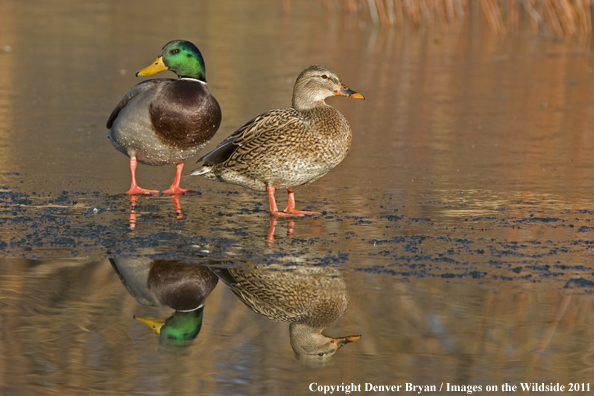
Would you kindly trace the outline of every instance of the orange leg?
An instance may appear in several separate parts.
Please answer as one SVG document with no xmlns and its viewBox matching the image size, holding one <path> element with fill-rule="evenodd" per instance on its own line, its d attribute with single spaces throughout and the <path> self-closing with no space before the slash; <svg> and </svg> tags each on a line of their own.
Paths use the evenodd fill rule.
<svg viewBox="0 0 594 396">
<path fill-rule="evenodd" d="M 267 191 L 269 200 L 270 210 L 271 215 L 279 217 L 284 217 L 303 216 L 303 214 L 294 213 L 290 213 L 280 212 L 278 209 L 275 199 L 275 188 L 272 186 L 267 186 Z"/>
<path fill-rule="evenodd" d="M 136 226 L 137 215 L 136 217 L 136 210 L 135 210 L 138 198 L 137 196 L 131 194 L 130 199 L 130 214 L 129 218 L 130 230 L 134 230 Z"/>
<path fill-rule="evenodd" d="M 322 214 L 320 212 L 308 211 L 302 211 L 296 210 L 295 205 L 294 189 L 290 188 L 288 190 L 287 188 L 288 196 L 288 204 L 284 211 L 285 213 L 290 214 L 302 216 L 303 215 L 318 215 Z"/>
<path fill-rule="evenodd" d="M 130 195 L 139 194 L 155 194 L 159 192 L 154 190 L 145 189 L 138 186 L 135 175 L 137 165 L 137 161 L 135 157 L 130 157 L 130 167 L 132 180 L 131 181 L 131 186 L 127 193 Z"/>
<path fill-rule="evenodd" d="M 172 195 L 171 197 L 175 207 L 176 213 L 176 218 L 179 220 L 183 219 L 183 213 L 181 208 L 180 199 L 179 195 Z"/>
<path fill-rule="evenodd" d="M 197 191 L 194 191 L 180 188 L 181 176 L 184 165 L 183 161 L 176 164 L 176 175 L 175 179 L 173 183 L 168 190 L 163 191 L 164 194 L 182 194 L 186 193 L 201 194 Z"/>
<path fill-rule="evenodd" d="M 273 244 L 275 240 L 274 236 L 275 230 L 277 224 L 277 220 L 276 217 L 271 217 L 269 223 L 269 228 L 267 236 L 266 243 L 269 247 Z M 295 223 L 293 220 L 288 220 L 288 224 L 287 235 L 288 237 L 292 237 L 294 233 L 294 229 Z"/>
<path fill-rule="evenodd" d="M 277 221 L 275 217 L 271 217 L 269 223 L 269 228 L 267 236 L 266 243 L 269 247 L 270 246 L 274 243 L 275 237 L 274 239 L 275 228 L 277 224 Z"/>
<path fill-rule="evenodd" d="M 288 223 L 287 235 L 288 237 L 292 237 L 294 235 L 294 231 L 295 223 L 293 220 L 289 220 Z"/>
</svg>

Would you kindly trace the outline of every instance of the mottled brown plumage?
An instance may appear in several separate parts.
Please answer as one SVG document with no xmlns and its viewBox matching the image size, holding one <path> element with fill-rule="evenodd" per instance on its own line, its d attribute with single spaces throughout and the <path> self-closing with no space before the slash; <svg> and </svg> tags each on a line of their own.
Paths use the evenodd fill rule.
<svg viewBox="0 0 594 396">
<path fill-rule="evenodd" d="M 293 107 L 268 111 L 251 120 L 236 131 L 211 152 L 199 159 L 204 162 L 202 167 L 192 172 L 191 175 L 200 175 L 208 179 L 240 185 L 258 191 L 268 191 L 270 202 L 270 210 L 273 215 L 287 215 L 291 216 L 316 213 L 295 210 L 293 188 L 311 183 L 325 175 L 345 158 L 351 146 L 352 134 L 349 124 L 341 113 L 324 102 L 325 98 L 334 95 L 360 98 L 364 97 L 341 84 L 335 73 L 328 66 L 318 65 L 311 65 L 300 74 L 295 84 L 293 95 Z M 289 193 L 289 202 L 284 212 L 279 212 L 274 197 L 275 188 L 286 188 Z"/>
<path fill-rule="evenodd" d="M 347 285 L 341 272 L 333 268 L 301 265 L 291 267 L 276 265 L 247 265 L 231 268 L 218 268 L 213 270 L 222 281 L 227 284 L 240 300 L 255 312 L 273 321 L 290 322 L 289 330 L 291 345 L 296 354 L 303 360 L 313 359 L 326 360 L 345 344 L 357 340 L 361 336 L 352 336 L 333 338 L 323 335 L 321 331 L 342 316 L 348 305 Z"/>
</svg>

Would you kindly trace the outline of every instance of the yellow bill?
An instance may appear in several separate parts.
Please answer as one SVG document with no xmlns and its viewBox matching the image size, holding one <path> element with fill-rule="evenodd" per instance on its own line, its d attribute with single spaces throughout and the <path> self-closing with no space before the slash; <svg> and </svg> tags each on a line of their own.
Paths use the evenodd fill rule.
<svg viewBox="0 0 594 396">
<path fill-rule="evenodd" d="M 165 320 L 160 318 L 150 317 L 142 317 L 144 318 L 134 316 L 134 318 L 144 323 L 155 331 L 156 334 L 160 334 L 160 331 L 165 322 Z"/>
<path fill-rule="evenodd" d="M 140 70 L 136 73 L 136 76 L 149 76 L 155 74 L 159 72 L 168 70 L 168 68 L 163 62 L 163 57 L 159 57 L 152 64 Z"/>
</svg>

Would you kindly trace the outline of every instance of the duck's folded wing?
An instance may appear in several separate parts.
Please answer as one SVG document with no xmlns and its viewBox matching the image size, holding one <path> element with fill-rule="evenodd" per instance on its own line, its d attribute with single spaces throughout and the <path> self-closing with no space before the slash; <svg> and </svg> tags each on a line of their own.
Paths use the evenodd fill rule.
<svg viewBox="0 0 594 396">
<path fill-rule="evenodd" d="M 297 110 L 291 109 L 275 109 L 262 114 L 249 121 L 233 133 L 212 151 L 199 159 L 198 162 L 203 161 L 208 164 L 216 164 L 224 162 L 230 158 L 235 153 L 239 151 L 243 148 L 258 146 L 258 142 L 267 140 L 273 135 L 278 133 L 278 130 L 289 128 L 298 127 L 298 124 L 303 122 L 298 116 Z"/>
<path fill-rule="evenodd" d="M 154 89 L 160 80 L 161 79 L 155 79 L 151 80 L 147 80 L 139 83 L 132 87 L 128 92 L 121 100 L 111 114 L 107 122 L 106 126 L 108 129 L 112 127 L 113 123 L 123 108 L 136 96 L 144 92 Z"/>
</svg>

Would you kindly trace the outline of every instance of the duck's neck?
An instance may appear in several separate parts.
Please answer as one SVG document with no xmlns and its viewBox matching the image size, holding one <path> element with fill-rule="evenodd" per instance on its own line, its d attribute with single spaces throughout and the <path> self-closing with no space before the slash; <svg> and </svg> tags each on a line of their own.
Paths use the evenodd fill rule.
<svg viewBox="0 0 594 396">
<path fill-rule="evenodd" d="M 326 336 L 321 333 L 322 328 L 312 327 L 303 323 L 292 322 L 289 327 L 290 341 L 292 349 L 299 355 L 308 355 L 326 351 L 329 349 L 332 338 Z"/>
<path fill-rule="evenodd" d="M 311 87 L 308 85 L 303 85 L 298 82 L 295 87 L 293 92 L 292 103 L 292 107 L 299 111 L 307 110 L 314 108 L 326 107 L 327 106 L 324 100 L 328 97 L 328 93 L 320 91 L 317 87 Z"/>
<path fill-rule="evenodd" d="M 179 80 L 186 80 L 191 81 L 198 82 L 204 85 L 207 85 L 206 81 L 203 81 L 199 79 L 188 77 L 180 77 Z"/>
<path fill-rule="evenodd" d="M 321 334 L 324 327 L 318 326 L 311 326 L 310 324 L 302 322 L 291 322 L 289 328 L 289 332 L 292 338 L 303 341 L 305 340 L 310 343 L 320 343 L 328 337 Z"/>
<path fill-rule="evenodd" d="M 316 100 L 310 97 L 305 98 L 302 96 L 296 97 L 294 94 L 292 102 L 292 107 L 299 111 L 311 110 L 310 109 L 323 107 L 327 106 L 324 99 L 320 99 Z"/>
<path fill-rule="evenodd" d="M 181 79 L 187 79 L 196 80 L 201 82 L 205 84 L 207 83 L 206 80 L 205 75 L 204 73 L 200 73 L 196 74 L 197 73 L 192 73 L 192 75 L 178 75 L 178 78 Z"/>
<path fill-rule="evenodd" d="M 170 70 L 174 71 L 178 76 L 181 79 L 187 78 L 191 79 L 195 79 L 200 81 L 206 83 L 205 67 L 204 62 L 198 59 L 190 58 L 187 61 L 180 65 L 175 64 L 170 66 Z"/>
<path fill-rule="evenodd" d="M 299 111 L 305 111 L 315 109 L 320 109 L 324 108 L 329 107 L 325 102 L 326 101 L 322 100 L 317 102 L 299 103 L 293 103 L 293 108 L 294 108 Z"/>
</svg>

